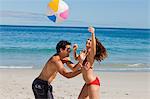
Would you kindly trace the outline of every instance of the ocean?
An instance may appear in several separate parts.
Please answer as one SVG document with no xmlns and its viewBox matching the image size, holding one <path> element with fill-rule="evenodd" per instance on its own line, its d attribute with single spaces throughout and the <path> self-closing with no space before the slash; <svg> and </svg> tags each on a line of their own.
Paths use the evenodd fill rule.
<svg viewBox="0 0 150 99">
<path fill-rule="evenodd" d="M 85 44 L 87 39 L 89 38 L 91 34 L 87 31 L 87 27 L 67 27 L 45 26 L 22 26 L 4 25 L 0 25 L 0 68 L 31 68 L 35 69 L 42 68 L 47 61 L 52 55 L 56 53 L 56 52 L 55 48 L 57 43 L 61 40 L 67 40 L 71 42 L 73 46 L 73 44 L 77 43 L 79 47 L 78 52 L 78 53 L 83 49 L 85 48 Z M 95 62 L 95 64 L 94 69 L 98 71 L 112 71 L 110 72 L 125 71 L 148 72 L 150 72 L 150 29 L 141 29 L 119 28 L 102 28 L 96 27 L 96 36 L 102 43 L 106 48 L 108 52 L 108 57 L 103 61 L 99 63 L 100 62 Z M 71 52 L 71 58 L 76 64 L 76 62 L 73 58 L 73 53 Z"/>
</svg>

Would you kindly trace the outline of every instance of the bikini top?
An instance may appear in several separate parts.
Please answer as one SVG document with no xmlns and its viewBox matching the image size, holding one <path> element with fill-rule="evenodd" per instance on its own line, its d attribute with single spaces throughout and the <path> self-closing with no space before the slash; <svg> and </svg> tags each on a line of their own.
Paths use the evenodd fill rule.
<svg viewBox="0 0 150 99">
<path fill-rule="evenodd" d="M 87 62 L 87 58 L 88 52 L 87 51 L 83 53 L 86 53 L 86 55 L 81 57 L 81 58 L 83 61 L 82 65 L 85 66 L 86 62 Z M 93 66 L 92 66 L 88 69 L 93 69 Z"/>
</svg>

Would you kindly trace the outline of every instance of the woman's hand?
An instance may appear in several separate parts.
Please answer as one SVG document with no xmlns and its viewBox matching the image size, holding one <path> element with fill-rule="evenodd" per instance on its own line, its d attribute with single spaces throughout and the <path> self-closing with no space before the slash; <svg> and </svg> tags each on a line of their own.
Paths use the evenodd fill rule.
<svg viewBox="0 0 150 99">
<path fill-rule="evenodd" d="M 85 59 L 87 55 L 85 54 L 87 53 L 81 52 L 78 58 L 79 62 L 82 63 L 83 63 L 83 62 Z"/>
<path fill-rule="evenodd" d="M 73 49 L 75 52 L 78 48 L 78 45 L 76 44 L 74 44 Z"/>
<path fill-rule="evenodd" d="M 94 33 L 95 32 L 95 28 L 91 26 L 88 28 L 88 30 L 89 32 Z"/>
</svg>

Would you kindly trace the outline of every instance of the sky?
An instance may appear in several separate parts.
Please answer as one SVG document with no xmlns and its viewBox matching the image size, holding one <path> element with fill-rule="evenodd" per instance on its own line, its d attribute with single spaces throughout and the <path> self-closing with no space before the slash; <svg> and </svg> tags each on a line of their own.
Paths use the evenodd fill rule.
<svg viewBox="0 0 150 99">
<path fill-rule="evenodd" d="M 63 22 L 61 23 L 54 23 L 49 20 L 46 16 L 47 9 L 47 5 L 50 0 L 0 0 L 0 24 L 9 25 L 26 25 L 55 26 L 55 25 L 62 26 L 87 26 L 91 25 L 101 27 L 109 27 L 138 28 L 150 28 L 150 0 L 64 0 L 69 6 L 69 18 Z"/>
</svg>

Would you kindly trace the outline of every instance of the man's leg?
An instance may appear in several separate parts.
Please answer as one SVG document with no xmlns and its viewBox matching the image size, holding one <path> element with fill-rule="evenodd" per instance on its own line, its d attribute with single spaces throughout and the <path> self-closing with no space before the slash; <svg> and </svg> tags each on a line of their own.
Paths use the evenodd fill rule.
<svg viewBox="0 0 150 99">
<path fill-rule="evenodd" d="M 46 85 L 42 83 L 41 82 L 40 80 L 36 79 L 33 81 L 32 88 L 33 92 L 35 97 L 35 99 L 47 99 L 47 92 L 48 90 L 47 85 Z"/>
<path fill-rule="evenodd" d="M 53 92 L 53 87 L 50 85 L 48 85 L 48 91 L 47 95 L 48 99 L 54 99 L 52 92 Z"/>
</svg>

